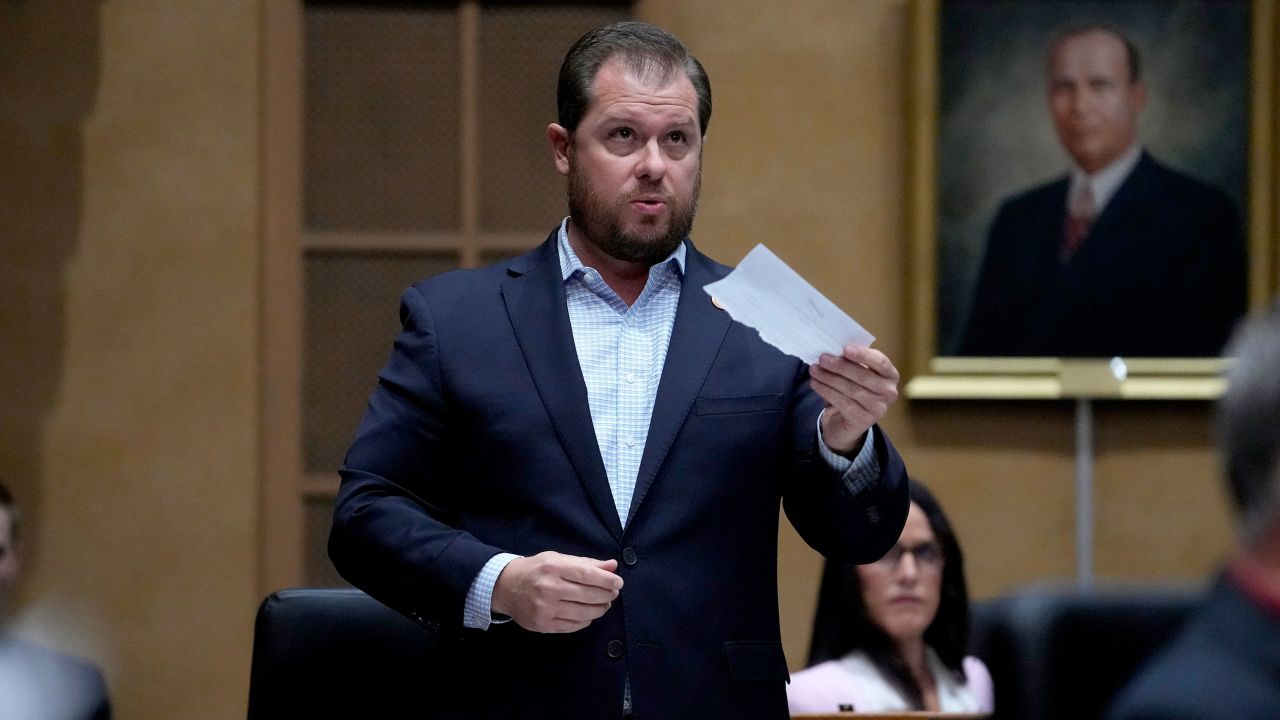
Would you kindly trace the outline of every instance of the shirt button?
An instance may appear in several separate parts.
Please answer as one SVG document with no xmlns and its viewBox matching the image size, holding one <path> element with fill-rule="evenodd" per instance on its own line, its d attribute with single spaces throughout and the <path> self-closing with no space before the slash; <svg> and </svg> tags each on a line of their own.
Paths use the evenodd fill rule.
<svg viewBox="0 0 1280 720">
<path fill-rule="evenodd" d="M 636 444 L 635 440 L 632 439 L 628 439 L 624 441 L 626 446 L 629 448 L 633 448 Z"/>
<path fill-rule="evenodd" d="M 636 381 L 636 377 L 635 373 L 627 373 L 625 379 L 627 383 L 633 383 Z"/>
<path fill-rule="evenodd" d="M 637 553 L 631 547 L 627 547 L 622 552 L 622 560 L 625 565 L 630 566 L 634 566 L 638 561 Z"/>
<path fill-rule="evenodd" d="M 623 643 L 618 640 L 612 640 L 607 643 L 606 652 L 609 658 L 614 659 L 618 659 L 622 657 L 625 649 Z"/>
</svg>

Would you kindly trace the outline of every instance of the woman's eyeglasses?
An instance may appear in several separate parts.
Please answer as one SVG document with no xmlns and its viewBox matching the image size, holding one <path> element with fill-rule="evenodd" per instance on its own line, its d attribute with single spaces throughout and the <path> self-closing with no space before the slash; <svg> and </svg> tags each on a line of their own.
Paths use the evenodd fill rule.
<svg viewBox="0 0 1280 720">
<path fill-rule="evenodd" d="M 879 560 L 872 565 L 886 570 L 895 571 L 900 567 L 903 557 L 908 554 L 912 555 L 918 570 L 934 572 L 941 570 L 944 560 L 942 549 L 937 542 L 931 541 L 917 544 L 909 547 L 901 544 L 896 545 Z"/>
</svg>

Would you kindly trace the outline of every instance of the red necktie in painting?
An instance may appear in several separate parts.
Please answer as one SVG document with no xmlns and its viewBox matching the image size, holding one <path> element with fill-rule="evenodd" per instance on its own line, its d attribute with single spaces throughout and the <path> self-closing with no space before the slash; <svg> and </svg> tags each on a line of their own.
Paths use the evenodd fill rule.
<svg viewBox="0 0 1280 720">
<path fill-rule="evenodd" d="M 1096 215 L 1096 210 L 1092 190 L 1086 180 L 1071 200 L 1064 230 L 1064 241 L 1061 249 L 1060 258 L 1064 263 L 1070 261 L 1087 235 Z"/>
</svg>

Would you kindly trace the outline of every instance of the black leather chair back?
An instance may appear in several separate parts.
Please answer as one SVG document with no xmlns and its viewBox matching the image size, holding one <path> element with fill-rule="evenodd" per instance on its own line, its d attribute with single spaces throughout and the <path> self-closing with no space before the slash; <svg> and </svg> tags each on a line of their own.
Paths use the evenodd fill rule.
<svg viewBox="0 0 1280 720">
<path fill-rule="evenodd" d="M 248 720 L 379 718 L 385 720 L 432 718 L 441 691 L 447 681 L 447 661 L 434 651 L 437 641 L 431 633 L 357 589 L 285 589 L 267 597 L 258 611 L 255 627 L 249 700 Z"/>
<path fill-rule="evenodd" d="M 1187 589 L 1119 589 L 1091 592 L 1062 588 L 1042 588 L 972 604 L 973 630 L 970 653 L 984 660 L 992 674 L 995 694 L 994 720 L 1089 720 L 1100 717 L 1111 700 L 1144 662 L 1173 636 L 1202 598 L 1202 591 Z"/>
</svg>

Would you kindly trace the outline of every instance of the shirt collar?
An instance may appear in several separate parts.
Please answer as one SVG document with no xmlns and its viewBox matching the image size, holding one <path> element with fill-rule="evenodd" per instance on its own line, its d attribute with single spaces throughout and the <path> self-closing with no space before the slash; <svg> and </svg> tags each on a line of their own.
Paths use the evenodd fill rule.
<svg viewBox="0 0 1280 720">
<path fill-rule="evenodd" d="M 1280 580 L 1277 576 L 1275 569 L 1245 552 L 1238 552 L 1228 565 L 1227 576 L 1237 589 L 1251 599 L 1275 618 L 1280 619 Z"/>
<path fill-rule="evenodd" d="M 1089 182 L 1093 196 L 1096 213 L 1100 213 L 1139 161 L 1142 153 L 1142 145 L 1136 142 L 1108 166 L 1090 176 L 1081 169 L 1073 164 L 1071 175 L 1071 184 L 1068 201 L 1078 193 L 1085 182 Z"/>
<path fill-rule="evenodd" d="M 562 280 L 567 280 L 576 273 L 587 268 L 573 250 L 568 240 L 567 230 L 569 217 L 565 217 L 562 221 L 557 235 L 559 252 L 558 253 L 562 275 Z M 660 268 L 669 267 L 674 263 L 674 270 L 683 277 L 687 250 L 685 243 L 681 242 L 667 258 L 653 266 L 650 270 L 650 277 L 654 277 L 654 272 Z"/>
</svg>

